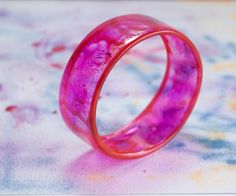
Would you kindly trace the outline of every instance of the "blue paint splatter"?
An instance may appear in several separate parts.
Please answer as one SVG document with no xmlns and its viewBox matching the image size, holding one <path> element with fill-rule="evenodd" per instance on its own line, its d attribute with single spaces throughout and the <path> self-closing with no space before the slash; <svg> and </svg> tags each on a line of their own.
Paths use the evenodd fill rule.
<svg viewBox="0 0 236 196">
<path fill-rule="evenodd" d="M 212 140 L 204 138 L 200 138 L 199 140 L 198 138 L 198 142 L 208 148 L 218 149 L 221 148 L 229 148 L 231 147 L 229 142 L 227 142 L 221 139 L 218 139 Z"/>
<path fill-rule="evenodd" d="M 181 149 L 185 147 L 185 144 L 183 142 L 177 141 L 172 141 L 164 148 L 167 150 L 177 149 Z"/>
<path fill-rule="evenodd" d="M 227 160 L 227 163 L 231 165 L 236 165 L 236 159 L 231 159 Z"/>
</svg>

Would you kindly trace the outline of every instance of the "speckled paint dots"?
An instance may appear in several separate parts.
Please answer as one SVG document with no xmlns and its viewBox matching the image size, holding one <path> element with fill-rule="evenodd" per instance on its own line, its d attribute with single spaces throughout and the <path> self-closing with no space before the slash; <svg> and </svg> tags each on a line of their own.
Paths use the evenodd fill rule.
<svg viewBox="0 0 236 196">
<path fill-rule="evenodd" d="M 197 99 L 201 84 L 202 76 L 202 69 L 200 57 L 196 49 L 190 40 L 185 36 L 173 28 L 153 18 L 142 15 L 127 15 L 111 19 L 100 25 L 85 38 L 76 49 L 68 63 L 62 79 L 60 91 L 60 109 L 63 117 L 66 123 L 72 130 L 76 134 L 95 147 L 100 149 L 109 154 L 121 158 L 130 158 L 142 156 L 157 150 L 173 138 L 184 124 L 191 112 Z M 167 51 L 167 66 L 164 78 L 158 91 L 146 109 L 133 121 L 125 127 L 110 134 L 103 136 L 99 136 L 96 125 L 96 106 L 103 83 L 116 62 L 132 47 L 142 41 L 155 35 L 159 35 L 163 41 Z"/>
</svg>

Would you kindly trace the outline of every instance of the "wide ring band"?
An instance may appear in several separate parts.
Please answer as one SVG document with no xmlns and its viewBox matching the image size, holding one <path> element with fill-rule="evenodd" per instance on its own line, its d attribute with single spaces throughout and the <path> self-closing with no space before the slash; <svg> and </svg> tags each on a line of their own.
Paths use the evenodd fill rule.
<svg viewBox="0 0 236 196">
<path fill-rule="evenodd" d="M 188 118 L 194 106 L 198 96 L 202 79 L 202 66 L 200 57 L 197 50 L 193 44 L 185 35 L 171 27 L 151 17 L 137 14 L 131 14 L 117 17 L 109 20 L 98 26 L 85 37 L 76 49 L 70 59 L 64 72 L 60 88 L 59 101 L 61 114 L 66 123 L 74 133 L 93 146 L 101 150 L 110 155 L 121 158 L 133 158 L 143 156 L 157 150 L 173 138 L 177 134 Z M 108 135 L 103 136 L 99 136 L 96 124 L 96 108 L 100 92 L 104 82 L 109 73 L 118 60 L 132 47 L 142 41 L 158 34 L 162 39 L 167 52 L 167 66 L 163 81 L 154 97 L 145 110 L 129 124 L 123 128 Z"/>
</svg>

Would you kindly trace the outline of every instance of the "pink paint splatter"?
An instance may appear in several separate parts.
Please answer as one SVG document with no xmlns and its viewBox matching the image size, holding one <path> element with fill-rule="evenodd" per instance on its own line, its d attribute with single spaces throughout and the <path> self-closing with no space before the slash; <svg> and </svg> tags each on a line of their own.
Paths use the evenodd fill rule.
<svg viewBox="0 0 236 196">
<path fill-rule="evenodd" d="M 64 51 L 66 48 L 66 46 L 62 44 L 58 45 L 57 45 L 52 48 L 52 52 L 54 53 Z"/>
<path fill-rule="evenodd" d="M 18 106 L 14 105 L 9 105 L 11 106 L 7 106 L 5 110 L 7 112 L 12 112 L 18 108 Z"/>
<path fill-rule="evenodd" d="M 52 68 L 61 69 L 64 67 L 60 64 L 58 63 L 51 63 L 50 65 Z"/>
<path fill-rule="evenodd" d="M 35 51 L 37 57 L 46 61 L 47 61 L 50 67 L 56 69 L 63 69 L 64 67 L 61 62 L 56 61 L 53 56 L 58 54 L 61 53 L 65 52 L 65 51 L 70 48 L 64 44 L 60 42 L 61 43 L 54 43 L 50 41 L 52 39 L 46 38 L 48 39 L 39 40 L 41 41 L 36 41 L 32 43 L 32 47 L 36 50 Z"/>
<path fill-rule="evenodd" d="M 5 108 L 5 111 L 10 113 L 13 117 L 15 119 L 16 123 L 17 126 L 23 124 L 31 124 L 37 121 L 39 116 L 39 112 L 37 108 L 35 106 L 29 105 L 20 106 L 14 105 L 10 105 Z"/>
<path fill-rule="evenodd" d="M 37 48 L 41 45 L 41 42 L 39 41 L 35 42 L 33 42 L 32 45 L 32 47 Z"/>
<path fill-rule="evenodd" d="M 60 45 L 56 45 L 52 47 L 51 51 L 45 54 L 47 58 L 48 57 L 49 57 L 55 54 L 55 53 L 59 53 L 64 51 L 66 48 L 66 46 L 62 44 L 58 44 Z"/>
</svg>

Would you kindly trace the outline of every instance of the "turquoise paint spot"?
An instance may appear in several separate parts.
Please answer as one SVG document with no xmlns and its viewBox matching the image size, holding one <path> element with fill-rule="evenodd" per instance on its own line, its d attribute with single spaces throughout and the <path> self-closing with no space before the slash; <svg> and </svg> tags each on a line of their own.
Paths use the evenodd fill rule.
<svg viewBox="0 0 236 196">
<path fill-rule="evenodd" d="M 199 139 L 198 142 L 208 148 L 218 149 L 221 148 L 229 148 L 231 146 L 230 143 L 225 141 L 221 139 L 212 140 L 206 139 Z"/>
<path fill-rule="evenodd" d="M 227 163 L 231 165 L 236 165 L 236 159 L 231 159 L 227 160 Z"/>
</svg>

